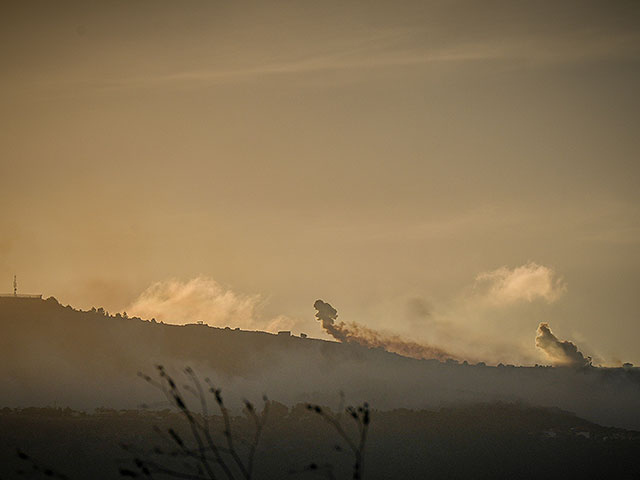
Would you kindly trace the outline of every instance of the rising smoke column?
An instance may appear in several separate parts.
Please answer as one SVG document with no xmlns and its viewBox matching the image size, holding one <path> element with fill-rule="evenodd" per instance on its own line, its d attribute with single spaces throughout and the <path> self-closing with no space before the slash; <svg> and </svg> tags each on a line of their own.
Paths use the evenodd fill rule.
<svg viewBox="0 0 640 480">
<path fill-rule="evenodd" d="M 348 342 L 348 335 L 343 331 L 344 327 L 344 323 L 342 322 L 336 326 L 335 322 L 338 315 L 337 310 L 329 304 L 319 299 L 314 302 L 314 307 L 317 311 L 316 318 L 322 322 L 322 326 L 328 333 L 341 342 Z"/>
<path fill-rule="evenodd" d="M 567 340 L 561 341 L 552 333 L 548 323 L 539 323 L 535 342 L 537 348 L 541 349 L 556 365 L 578 367 L 586 366 L 591 364 L 591 358 L 585 356 L 580 352 L 575 344 Z"/>
<path fill-rule="evenodd" d="M 329 304 L 321 300 L 316 300 L 314 307 L 317 311 L 316 318 L 321 321 L 324 329 L 333 337 L 343 343 L 356 343 L 371 348 L 380 347 L 390 352 L 418 359 L 432 359 L 445 360 L 454 358 L 451 354 L 439 348 L 405 340 L 396 335 L 386 335 L 366 327 L 353 323 L 336 322 L 338 314 L 336 309 Z"/>
</svg>

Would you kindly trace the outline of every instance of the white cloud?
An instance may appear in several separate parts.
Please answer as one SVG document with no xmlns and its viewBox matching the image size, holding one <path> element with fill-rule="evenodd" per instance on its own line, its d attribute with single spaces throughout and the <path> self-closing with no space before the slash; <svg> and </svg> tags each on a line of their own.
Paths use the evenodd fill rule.
<svg viewBox="0 0 640 480">
<path fill-rule="evenodd" d="M 510 269 L 505 266 L 492 271 L 482 273 L 476 276 L 475 288 L 484 299 L 491 304 L 500 305 L 507 305 L 522 301 L 530 302 L 540 299 L 550 303 L 556 301 L 565 293 L 567 288 L 565 282 L 551 268 L 530 262 L 524 265 Z"/>
<path fill-rule="evenodd" d="M 213 279 L 200 276 L 187 281 L 173 279 L 154 283 L 149 287 L 130 305 L 125 309 L 129 314 L 148 319 L 153 318 L 166 323 L 177 324 L 193 323 L 200 321 L 212 326 L 229 326 L 252 330 L 261 330 L 274 332 L 285 329 L 289 329 L 295 324 L 293 320 L 281 315 L 274 318 L 259 319 L 262 300 L 260 295 L 251 295 L 239 294 L 222 286 Z"/>
</svg>

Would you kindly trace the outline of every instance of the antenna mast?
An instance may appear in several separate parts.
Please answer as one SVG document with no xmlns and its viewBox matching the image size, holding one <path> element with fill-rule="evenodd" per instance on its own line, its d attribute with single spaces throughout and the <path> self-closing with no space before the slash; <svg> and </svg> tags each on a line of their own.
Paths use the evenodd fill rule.
<svg viewBox="0 0 640 480">
<path fill-rule="evenodd" d="M 18 276 L 14 275 L 13 285 L 14 289 L 14 296 L 17 296 L 17 277 Z"/>
</svg>

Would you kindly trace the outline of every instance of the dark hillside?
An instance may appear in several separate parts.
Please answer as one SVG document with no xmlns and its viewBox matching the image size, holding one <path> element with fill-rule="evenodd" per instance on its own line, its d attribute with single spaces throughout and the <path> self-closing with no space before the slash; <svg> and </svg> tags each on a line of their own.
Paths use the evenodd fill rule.
<svg viewBox="0 0 640 480">
<path fill-rule="evenodd" d="M 189 365 L 237 397 L 258 398 L 264 393 L 289 405 L 302 401 L 330 404 L 342 389 L 354 403 L 366 400 L 379 409 L 408 408 L 437 408 L 446 405 L 501 401 L 519 401 L 534 405 L 562 408 L 602 424 L 640 429 L 640 371 L 636 368 L 605 369 L 590 367 L 580 369 L 474 365 L 410 359 L 378 349 L 313 339 L 212 327 L 194 324 L 182 326 L 168 325 L 140 319 L 109 315 L 99 309 L 86 312 L 62 306 L 54 299 L 41 300 L 0 298 L 0 374 L 3 381 L 0 387 L 4 405 L 11 407 L 57 405 L 91 409 L 96 407 L 133 408 L 156 401 L 156 394 L 136 376 L 138 371 L 149 371 L 156 363 L 178 370 Z"/>
<path fill-rule="evenodd" d="M 219 373 L 231 376 L 248 377 L 279 362 L 283 356 L 293 356 L 310 352 L 321 357 L 326 356 L 328 365 L 354 360 L 363 361 L 383 358 L 388 361 L 415 362 L 378 349 L 373 350 L 354 345 L 344 345 L 328 341 L 285 335 L 276 335 L 264 332 L 212 327 L 200 324 L 172 325 L 117 315 L 110 315 L 101 310 L 81 311 L 61 305 L 52 297 L 46 300 L 0 298 L 0 321 L 3 329 L 2 354 L 6 361 L 19 369 L 22 363 L 36 362 L 40 367 L 47 366 L 49 360 L 62 360 L 93 374 L 134 373 L 146 366 L 159 363 L 180 365 L 194 363 L 214 369 Z"/>
</svg>

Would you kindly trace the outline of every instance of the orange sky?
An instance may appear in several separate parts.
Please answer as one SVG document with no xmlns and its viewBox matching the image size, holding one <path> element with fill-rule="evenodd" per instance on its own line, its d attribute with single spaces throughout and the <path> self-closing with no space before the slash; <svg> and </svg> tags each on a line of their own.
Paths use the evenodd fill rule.
<svg viewBox="0 0 640 480">
<path fill-rule="evenodd" d="M 9 292 L 14 272 L 18 274 L 22 291 L 40 292 L 80 307 L 102 305 L 113 311 L 141 304 L 140 294 L 155 284 L 156 292 L 183 292 L 199 313 L 210 309 L 226 291 L 248 309 L 239 317 L 212 315 L 212 319 L 261 329 L 284 325 L 322 337 L 312 306 L 317 297 L 332 302 L 342 318 L 415 338 L 447 344 L 480 358 L 535 362 L 534 336 L 539 321 L 549 322 L 557 336 L 574 340 L 585 352 L 611 364 L 619 360 L 640 363 L 640 302 L 639 115 L 640 8 L 637 2 L 539 2 L 526 6 L 512 2 L 198 2 L 119 2 L 21 2 L 0 11 L 0 220 L 0 276 Z"/>
</svg>

